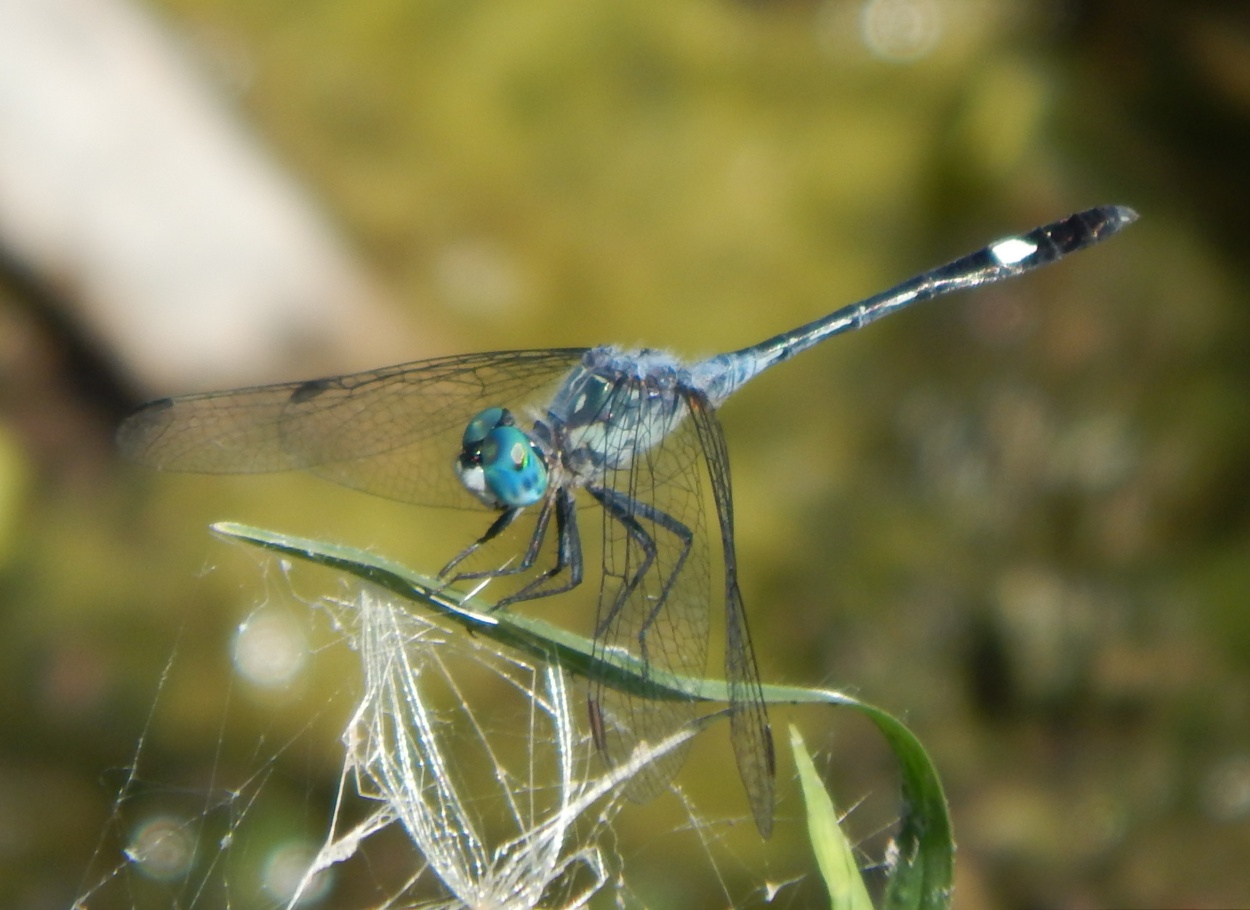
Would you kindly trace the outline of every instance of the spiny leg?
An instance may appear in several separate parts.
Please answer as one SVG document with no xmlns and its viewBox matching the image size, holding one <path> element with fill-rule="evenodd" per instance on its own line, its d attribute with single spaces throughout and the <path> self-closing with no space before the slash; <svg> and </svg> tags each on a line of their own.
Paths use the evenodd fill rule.
<svg viewBox="0 0 1250 910">
<path fill-rule="evenodd" d="M 518 563 L 484 571 L 459 573 L 447 580 L 448 584 L 464 580 L 491 579 L 519 574 L 530 570 L 536 562 L 546 538 L 552 512 L 556 517 L 558 544 L 556 563 L 526 584 L 521 590 L 498 601 L 493 608 L 497 609 L 516 602 L 564 593 L 580 585 L 584 575 L 584 565 L 581 552 L 580 536 L 577 528 L 575 499 L 571 491 L 561 489 L 557 495 L 544 501 L 525 553 Z M 450 561 L 438 574 L 443 579 L 460 563 L 511 525 L 522 509 L 518 507 L 506 510 L 492 524 L 484 535 Z M 571 570 L 567 583 L 544 590 L 536 590 L 545 582 L 562 572 L 566 567 Z"/>
<path fill-rule="evenodd" d="M 603 506 L 606 512 L 623 525 L 646 553 L 642 565 L 633 573 L 620 592 L 607 616 L 602 617 L 595 632 L 596 637 L 603 634 L 623 608 L 654 562 L 658 551 L 654 537 L 643 528 L 635 516 L 639 516 L 668 531 L 682 542 L 681 552 L 664 581 L 654 605 L 639 627 L 637 634 L 639 655 L 644 661 L 648 659 L 646 637 L 659 614 L 666 604 L 669 592 L 682 569 L 692 547 L 693 535 L 689 528 L 666 513 L 643 501 L 626 496 L 608 488 L 594 488 L 589 491 Z"/>
<path fill-rule="evenodd" d="M 485 544 L 491 541 L 511 525 L 521 512 L 523 507 L 514 507 L 505 510 L 495 519 L 484 534 L 454 557 L 438 572 L 438 578 L 445 579 L 454 568 Z M 502 571 L 489 571 L 481 573 L 462 573 L 448 579 L 448 583 L 470 578 L 493 577 Z M 535 533 L 536 538 L 545 532 L 545 527 L 550 507 L 545 503 L 539 517 Z"/>
<path fill-rule="evenodd" d="M 646 661 L 646 636 L 667 602 L 672 586 L 680 574 L 695 538 L 694 532 L 666 512 L 642 500 L 602 487 L 591 492 L 609 514 L 627 528 L 646 552 L 646 559 L 621 591 L 611 612 L 601 620 L 595 635 L 600 635 L 619 612 L 649 570 L 657 552 L 655 537 L 647 533 L 637 521 L 638 516 L 669 532 L 681 541 L 681 551 L 660 589 L 660 594 L 637 630 L 637 644 L 641 658 Z"/>
<path fill-rule="evenodd" d="M 597 646 L 601 646 L 603 637 L 618 617 L 654 560 L 656 554 L 655 541 L 630 515 L 617 504 L 611 491 L 605 488 L 587 487 L 588 492 L 603 506 L 606 515 L 619 522 L 636 542 L 644 553 L 642 564 L 622 586 L 607 614 L 599 618 L 593 636 Z M 596 688 L 592 687 L 587 706 L 592 739 L 597 750 L 606 755 L 609 751 L 607 725 L 604 718 L 602 702 Z M 640 642 L 640 658 L 647 660 L 645 642 Z"/>
<path fill-rule="evenodd" d="M 518 574 L 529 570 L 535 562 L 545 538 L 553 508 L 552 499 L 548 498 L 541 507 L 535 527 L 525 554 L 519 563 L 512 565 L 506 564 L 496 569 L 474 572 L 458 573 L 446 581 L 447 585 L 464 580 L 490 579 Z M 439 578 L 444 579 L 455 567 L 485 544 L 492 540 L 513 523 L 524 507 L 514 507 L 506 510 L 497 518 L 482 536 L 450 561 L 439 573 Z"/>
<path fill-rule="evenodd" d="M 584 571 L 580 534 L 577 523 L 575 498 L 571 491 L 562 489 L 555 503 L 555 510 L 557 533 L 557 556 L 555 564 L 535 577 L 519 591 L 500 600 L 496 606 L 503 607 L 517 602 L 561 594 L 574 589 L 582 583 Z M 564 584 L 540 590 L 542 584 L 554 578 L 567 567 L 570 575 Z M 526 557 L 531 566 L 537 557 L 537 551 L 532 542 L 531 551 Z"/>
<path fill-rule="evenodd" d="M 649 569 L 656 556 L 655 541 L 628 512 L 617 503 L 614 494 L 606 488 L 588 487 L 588 491 L 605 508 L 605 513 L 622 525 L 630 536 L 637 542 L 644 554 L 641 566 L 626 579 L 607 614 L 599 618 L 593 635 L 596 640 L 600 639 L 616 619 Z"/>
</svg>

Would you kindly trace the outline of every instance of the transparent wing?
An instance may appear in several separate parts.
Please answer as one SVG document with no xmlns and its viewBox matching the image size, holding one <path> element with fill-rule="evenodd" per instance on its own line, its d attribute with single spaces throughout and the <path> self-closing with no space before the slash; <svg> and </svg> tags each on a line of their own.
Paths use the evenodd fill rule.
<svg viewBox="0 0 1250 910">
<path fill-rule="evenodd" d="M 620 435 L 616 442 L 633 450 L 625 465 L 606 472 L 599 498 L 603 506 L 603 563 L 595 641 L 599 652 L 628 652 L 658 672 L 700 678 L 706 672 L 710 583 L 699 443 L 684 399 L 677 399 L 668 413 Z M 639 742 L 658 743 L 692 721 L 698 708 L 694 702 L 651 699 L 591 681 L 592 716 L 599 718 L 599 743 L 612 763 L 625 762 Z M 686 759 L 687 747 L 669 753 L 632 780 L 627 795 L 644 802 L 663 792 Z M 648 394 L 640 385 L 622 382 L 604 409 L 610 413 L 627 413 L 637 405 L 622 398 Z M 608 445 L 616 434 L 608 434 Z"/>
<path fill-rule="evenodd" d="M 584 348 L 479 353 L 427 360 L 331 378 L 163 399 L 150 403 L 128 418 L 119 429 L 118 442 L 125 455 L 161 470 L 207 473 L 247 473 L 306 470 L 349 487 L 396 500 L 432 505 L 470 507 L 478 504 L 459 484 L 452 467 L 465 425 L 481 409 L 495 405 L 510 408 L 522 419 L 548 402 L 560 380 L 584 354 Z"/>
<path fill-rule="evenodd" d="M 757 827 L 764 838 L 771 833 L 775 800 L 775 752 L 752 644 L 737 578 L 732 495 L 727 446 L 721 426 L 706 399 L 701 396 L 691 398 L 691 415 L 706 461 L 717 511 L 724 553 L 726 646 L 725 670 L 730 692 L 731 738 L 740 775 L 747 793 Z"/>
</svg>

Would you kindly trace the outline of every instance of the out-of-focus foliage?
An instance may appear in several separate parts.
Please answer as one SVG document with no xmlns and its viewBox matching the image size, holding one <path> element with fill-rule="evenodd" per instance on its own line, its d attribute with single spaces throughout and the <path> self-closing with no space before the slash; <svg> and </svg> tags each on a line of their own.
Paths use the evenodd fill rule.
<svg viewBox="0 0 1250 910">
<path fill-rule="evenodd" d="M 462 350 L 635 341 L 695 355 L 745 345 L 1003 235 L 1099 202 L 1132 204 L 1143 218 L 1120 238 L 1027 279 L 907 313 L 814 351 L 759 380 L 722 411 L 733 462 L 742 582 L 765 680 L 846 688 L 904 715 L 933 755 L 948 790 L 957 839 L 956 894 L 960 907 L 1247 905 L 1250 832 L 1250 333 L 1245 249 L 1250 238 L 1250 16 L 1239 4 L 933 0 L 786 2 L 536 2 L 164 0 L 157 11 L 295 177 L 309 187 L 422 331 Z M 0 296 L 0 904 L 18 908 L 68 905 L 137 754 L 143 797 L 233 808 L 231 788 L 262 754 L 271 834 L 318 836 L 337 784 L 343 716 L 323 707 L 351 670 L 345 659 L 279 694 L 231 679 L 233 629 L 258 601 L 286 597 L 285 581 L 208 537 L 207 523 L 228 518 L 378 549 L 428 571 L 483 527 L 481 519 L 380 503 L 303 478 L 152 478 L 112 459 L 104 407 L 72 382 L 77 364 L 7 288 Z M 619 847 L 654 905 L 703 906 L 792 873 L 802 834 L 791 766 L 781 765 L 782 827 L 766 849 L 744 838 L 740 852 L 776 865 L 716 875 L 654 832 L 683 819 L 670 805 L 627 809 L 617 820 Z M 873 836 L 892 787 L 890 764 L 867 724 L 794 711 L 844 801 L 871 796 L 850 831 Z M 679 780 L 705 816 L 744 813 L 726 742 L 709 736 Z M 894 10 L 938 31 L 888 31 L 869 15 Z M 543 604 L 544 617 L 588 631 L 587 615 Z"/>
</svg>

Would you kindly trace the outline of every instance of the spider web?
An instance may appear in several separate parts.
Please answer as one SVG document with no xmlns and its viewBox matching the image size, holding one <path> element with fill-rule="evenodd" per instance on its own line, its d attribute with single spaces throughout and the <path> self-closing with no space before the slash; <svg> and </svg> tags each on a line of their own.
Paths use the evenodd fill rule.
<svg viewBox="0 0 1250 910">
<path fill-rule="evenodd" d="M 748 818 L 708 820 L 679 788 L 657 801 L 682 818 L 639 846 L 618 831 L 621 812 L 648 812 L 621 796 L 649 764 L 687 746 L 698 725 L 654 745 L 643 743 L 630 760 L 608 768 L 594 750 L 583 722 L 585 691 L 556 668 L 520 659 L 459 630 L 442 628 L 405 605 L 367 587 L 311 601 L 295 596 L 286 566 L 268 576 L 269 595 L 239 625 L 230 649 L 236 681 L 219 696 L 225 707 L 212 757 L 198 778 L 161 781 L 150 774 L 150 729 L 178 706 L 176 677 L 192 662 L 187 641 L 170 658 L 147 726 L 118 787 L 110 819 L 73 907 L 78 908 L 353 908 L 646 906 L 672 889 L 648 880 L 672 848 L 704 856 L 705 865 L 687 876 L 724 906 L 801 906 L 806 863 L 788 862 L 792 876 L 772 874 Z M 276 718 L 260 731 L 231 719 L 238 714 Z M 318 675 L 339 680 L 332 698 L 313 681 Z M 745 835 L 758 855 L 740 856 Z"/>
</svg>

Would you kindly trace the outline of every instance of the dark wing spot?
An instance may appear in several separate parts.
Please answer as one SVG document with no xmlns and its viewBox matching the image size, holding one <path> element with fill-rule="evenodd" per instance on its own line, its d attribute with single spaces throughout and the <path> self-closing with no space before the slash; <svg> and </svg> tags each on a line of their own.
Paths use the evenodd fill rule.
<svg viewBox="0 0 1250 910">
<path fill-rule="evenodd" d="M 318 379 L 305 382 L 296 387 L 290 396 L 290 403 L 299 404 L 309 401 L 325 392 L 331 385 L 331 379 Z"/>
<path fill-rule="evenodd" d="M 152 443 L 165 429 L 170 418 L 166 412 L 171 412 L 175 404 L 173 399 L 166 397 L 145 403 L 125 419 L 118 428 L 116 438 L 118 446 L 127 457 L 142 460 L 147 450 Z"/>
<path fill-rule="evenodd" d="M 173 407 L 174 403 L 173 399 L 169 397 L 165 397 L 148 402 L 139 407 L 131 416 L 132 419 L 141 415 L 147 416 L 167 410 Z"/>
</svg>

